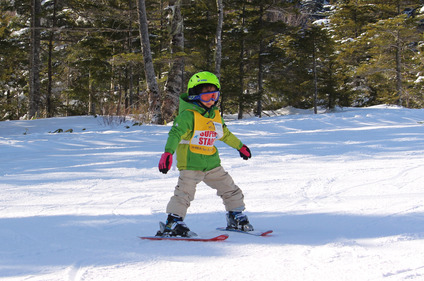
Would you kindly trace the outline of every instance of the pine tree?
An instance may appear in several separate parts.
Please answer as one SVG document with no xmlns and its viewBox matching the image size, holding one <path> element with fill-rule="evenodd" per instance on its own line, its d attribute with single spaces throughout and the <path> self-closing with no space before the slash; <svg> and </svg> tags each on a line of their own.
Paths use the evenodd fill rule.
<svg viewBox="0 0 424 281">
<path fill-rule="evenodd" d="M 409 61 L 419 53 L 413 47 L 418 41 L 417 18 L 414 12 L 419 5 L 419 1 L 411 0 L 404 1 L 398 0 L 383 1 L 379 0 L 372 1 L 358 0 L 346 0 L 340 2 L 331 18 L 332 32 L 338 43 L 338 53 L 337 62 L 345 67 L 339 71 L 342 75 L 339 79 L 339 86 L 346 94 L 351 93 L 352 104 L 361 106 L 382 103 L 402 103 L 402 96 L 411 96 L 408 93 L 409 85 L 402 85 L 412 78 L 405 77 L 415 74 L 414 68 L 415 62 Z M 403 104 L 408 105 L 408 99 Z"/>
<path fill-rule="evenodd" d="M 318 105 L 324 103 L 319 101 L 319 97 L 326 96 L 332 100 L 325 103 L 329 106 L 334 106 L 334 97 L 335 91 L 333 87 L 328 88 L 332 83 L 333 75 L 328 76 L 331 72 L 333 61 L 333 56 L 334 51 L 331 40 L 327 32 L 319 26 L 313 24 L 292 35 L 292 39 L 288 43 L 294 65 L 298 74 L 295 81 L 299 86 L 295 88 L 293 94 L 296 98 L 299 107 L 306 108 L 313 107 L 316 114 Z M 330 95 L 326 93 L 319 93 L 320 89 L 325 89 Z M 323 71 L 326 67 L 327 71 Z M 325 83 L 320 82 L 325 81 Z"/>
<path fill-rule="evenodd" d="M 377 3 L 386 16 L 382 19 L 375 23 L 368 25 L 366 32 L 360 41 L 363 45 L 372 42 L 372 46 L 368 52 L 369 59 L 361 63 L 358 69 L 359 74 L 366 77 L 369 84 L 373 84 L 377 97 L 377 102 L 403 105 L 409 107 L 410 105 L 410 95 L 407 90 L 412 87 L 411 83 L 412 79 L 417 73 L 415 67 L 416 63 L 414 59 L 418 52 L 415 46 L 420 39 L 420 33 L 417 27 L 417 18 L 411 14 L 405 13 L 405 11 L 409 11 L 408 5 L 414 5 L 413 1 L 391 1 L 382 3 L 377 1 Z"/>
<path fill-rule="evenodd" d="M 27 89 L 27 80 L 25 74 L 23 73 L 28 72 L 28 62 L 27 49 L 28 45 L 16 39 L 17 34 L 21 31 L 21 25 L 19 17 L 14 13 L 11 8 L 3 5 L 7 3 L 2 2 L 0 8 L 0 89 L 0 93 L 4 93 L 0 97 L 0 120 L 17 119 L 26 113 L 28 104 L 24 100 L 25 89 Z"/>
</svg>

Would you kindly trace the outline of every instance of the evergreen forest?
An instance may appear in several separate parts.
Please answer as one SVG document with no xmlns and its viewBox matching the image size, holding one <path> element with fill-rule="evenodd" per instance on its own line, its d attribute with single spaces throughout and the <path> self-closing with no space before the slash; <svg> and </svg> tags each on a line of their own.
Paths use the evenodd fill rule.
<svg viewBox="0 0 424 281">
<path fill-rule="evenodd" d="M 330 110 L 336 107 L 358 107 L 386 104 L 415 108 L 424 108 L 424 0 L 163 0 L 0 0 L 0 121 L 78 115 L 134 116 L 143 123 L 163 124 L 172 121 L 178 111 L 178 96 L 186 90 L 188 79 L 195 73 L 203 70 L 213 72 L 220 78 L 221 86 L 220 110 L 227 114 L 237 114 L 240 119 L 247 111 L 260 117 L 266 112 L 289 106 L 306 109 L 324 108 Z"/>
</svg>

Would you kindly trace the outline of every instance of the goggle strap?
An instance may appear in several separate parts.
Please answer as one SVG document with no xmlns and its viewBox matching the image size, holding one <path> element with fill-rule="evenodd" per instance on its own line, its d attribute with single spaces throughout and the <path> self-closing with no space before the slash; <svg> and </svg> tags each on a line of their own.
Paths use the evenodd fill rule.
<svg viewBox="0 0 424 281">
<path fill-rule="evenodd" d="M 195 95 L 193 95 L 191 95 L 187 98 L 192 101 L 195 100 L 200 100 L 200 96 L 198 95 L 193 96 Z"/>
</svg>

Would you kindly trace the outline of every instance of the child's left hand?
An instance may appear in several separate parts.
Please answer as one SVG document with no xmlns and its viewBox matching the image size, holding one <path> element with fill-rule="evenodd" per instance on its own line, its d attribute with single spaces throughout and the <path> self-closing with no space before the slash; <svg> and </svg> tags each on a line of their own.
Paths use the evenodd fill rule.
<svg viewBox="0 0 424 281">
<path fill-rule="evenodd" d="M 249 148 L 245 145 L 243 145 L 242 148 L 239 149 L 240 157 L 241 157 L 245 160 L 249 160 L 247 159 L 251 158 L 251 152 Z"/>
</svg>

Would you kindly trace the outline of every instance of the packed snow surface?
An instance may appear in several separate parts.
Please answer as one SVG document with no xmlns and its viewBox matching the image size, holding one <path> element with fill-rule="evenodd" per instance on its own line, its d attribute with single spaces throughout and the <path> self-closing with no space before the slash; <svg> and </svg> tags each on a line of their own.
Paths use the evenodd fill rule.
<svg viewBox="0 0 424 281">
<path fill-rule="evenodd" d="M 245 194 L 246 213 L 257 230 L 275 230 L 271 237 L 261 237 L 232 233 L 225 242 L 208 242 L 142 241 L 138 236 L 155 235 L 159 222 L 166 219 L 164 211 L 178 178 L 178 170 L 174 167 L 165 175 L 159 173 L 157 165 L 165 144 L 170 126 L 143 125 L 132 126 L 133 122 L 100 117 L 72 117 L 25 121 L 0 121 L 0 280 L 297 280 L 424 280 L 424 110 L 385 106 L 366 108 L 344 108 L 332 113 L 311 114 L 290 109 L 279 111 L 289 114 L 237 120 L 228 115 L 227 124 L 230 130 L 251 148 L 253 157 L 247 161 L 240 158 L 238 152 L 218 141 L 223 166 Z M 204 237 L 222 234 L 216 227 L 225 226 L 225 213 L 221 200 L 214 191 L 202 183 L 198 186 L 196 198 L 189 209 L 186 222 L 191 229 Z"/>
</svg>

